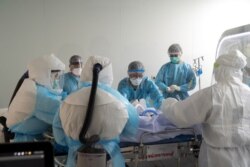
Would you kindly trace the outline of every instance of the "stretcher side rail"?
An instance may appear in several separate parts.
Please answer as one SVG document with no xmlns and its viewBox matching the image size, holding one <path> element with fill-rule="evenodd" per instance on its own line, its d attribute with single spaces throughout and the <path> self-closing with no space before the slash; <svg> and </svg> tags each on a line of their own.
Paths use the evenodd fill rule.
<svg viewBox="0 0 250 167">
<path fill-rule="evenodd" d="M 143 146 L 144 144 L 144 142 L 143 142 L 146 137 L 147 136 L 162 135 L 169 133 L 173 133 L 180 132 L 181 135 L 181 132 L 187 131 L 191 132 L 191 133 L 194 137 L 193 141 L 194 139 L 194 141 L 198 141 L 197 134 L 196 134 L 194 129 L 192 128 L 175 128 L 173 129 L 165 129 L 165 130 L 154 133 L 150 132 L 144 132 L 140 137 L 140 145 Z"/>
<path fill-rule="evenodd" d="M 197 158 L 199 153 L 200 143 L 201 145 L 201 137 L 196 134 L 194 129 L 192 128 L 176 128 L 174 129 L 166 129 L 166 130 L 155 133 L 149 132 L 145 132 L 140 136 L 140 140 L 139 143 L 128 143 L 128 146 L 123 145 L 123 147 L 121 147 L 121 151 L 127 163 L 133 163 L 133 167 L 137 167 L 140 161 L 153 161 L 151 160 L 155 158 L 149 158 L 154 156 L 158 156 L 160 157 L 155 159 L 168 159 L 173 158 L 177 160 L 177 166 L 180 166 L 180 159 L 183 157 L 193 156 Z M 157 135 L 162 135 L 171 133 L 175 133 L 178 132 L 177 139 L 180 135 L 180 138 L 181 139 L 175 140 L 169 139 L 153 142 L 144 142 L 146 137 Z M 154 154 L 152 151 L 155 148 L 161 149 L 164 148 L 167 150 L 175 149 L 174 153 L 170 151 L 168 152 L 162 152 Z M 187 134 L 181 136 L 181 134 L 184 132 L 191 132 Z M 184 141 L 181 140 L 183 136 L 189 136 L 186 138 L 184 138 Z M 151 151 L 149 150 L 152 149 Z"/>
</svg>

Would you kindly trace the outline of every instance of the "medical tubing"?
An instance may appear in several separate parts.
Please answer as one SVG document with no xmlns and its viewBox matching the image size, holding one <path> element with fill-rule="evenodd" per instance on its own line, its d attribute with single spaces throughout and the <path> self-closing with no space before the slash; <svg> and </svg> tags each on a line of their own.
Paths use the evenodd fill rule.
<svg viewBox="0 0 250 167">
<path fill-rule="evenodd" d="M 82 144 L 86 144 L 86 140 L 85 136 L 87 132 L 89 127 L 92 120 L 93 112 L 94 108 L 95 98 L 98 82 L 98 77 L 99 73 L 102 69 L 102 65 L 98 63 L 95 63 L 93 67 L 93 74 L 92 85 L 90 94 L 89 99 L 87 111 L 82 128 L 79 135 L 79 139 Z"/>
<path fill-rule="evenodd" d="M 0 123 L 3 127 L 2 131 L 4 135 L 4 138 L 5 142 L 10 142 L 11 139 L 13 139 L 15 134 L 8 130 L 10 129 L 8 128 L 6 123 L 7 121 L 6 117 L 2 116 L 0 118 Z"/>
<path fill-rule="evenodd" d="M 28 71 L 26 71 L 19 80 L 16 86 L 12 95 L 8 106 L 10 106 L 10 105 L 12 102 L 18 91 L 25 79 L 29 78 L 29 76 Z"/>
</svg>

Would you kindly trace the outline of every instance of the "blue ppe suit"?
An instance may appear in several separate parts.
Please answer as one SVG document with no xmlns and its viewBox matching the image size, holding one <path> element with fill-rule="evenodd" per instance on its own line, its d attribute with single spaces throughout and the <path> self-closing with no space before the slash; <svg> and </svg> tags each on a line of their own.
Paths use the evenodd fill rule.
<svg viewBox="0 0 250 167">
<path fill-rule="evenodd" d="M 183 62 L 178 64 L 173 64 L 175 63 L 168 62 L 161 67 L 156 77 L 155 83 L 156 83 L 161 91 L 162 91 L 164 98 L 172 97 L 178 99 L 178 100 L 182 100 L 188 97 L 189 96 L 188 91 L 189 91 L 195 88 L 196 84 L 196 79 L 195 74 L 190 65 Z M 180 91 L 174 91 L 173 93 L 167 92 L 167 87 L 171 86 L 172 85 L 176 85 L 180 87 Z"/>
<path fill-rule="evenodd" d="M 65 134 L 62 125 L 59 113 L 58 112 L 54 118 L 53 125 L 53 132 L 56 142 L 69 148 L 68 155 L 68 157 L 66 167 L 71 167 L 76 166 L 76 161 L 77 151 L 83 144 L 78 140 L 73 139 Z M 137 114 L 136 110 L 119 92 L 104 84 L 98 83 L 98 89 L 101 89 L 105 91 L 114 96 L 123 103 L 124 103 L 127 109 L 129 117 L 127 122 L 123 130 L 122 135 L 127 136 L 135 135 L 139 124 L 139 118 Z M 120 152 L 120 149 L 118 145 L 119 140 L 119 136 L 117 136 L 117 137 L 111 140 L 101 140 L 97 143 L 101 145 L 102 145 L 104 149 L 105 149 L 112 159 L 113 166 L 116 167 L 125 167 L 124 162 L 124 160 Z M 88 82 L 82 82 L 80 87 L 83 88 L 90 87 L 92 83 Z"/>
<path fill-rule="evenodd" d="M 163 98 L 163 97 L 159 89 L 155 83 L 150 79 L 148 77 L 144 77 L 142 81 L 139 86 L 135 89 L 131 83 L 130 82 L 129 78 L 127 77 L 120 81 L 119 85 L 118 86 L 118 90 L 124 97 L 128 99 L 128 101 L 132 102 L 135 100 L 145 99 L 146 103 L 147 103 L 147 107 L 154 107 L 157 109 L 159 109 L 161 105 Z"/>
<path fill-rule="evenodd" d="M 74 91 L 78 89 L 78 84 L 80 79 L 81 78 L 74 75 L 70 72 L 66 73 L 64 75 L 64 80 L 63 91 L 64 91 L 68 94 L 69 94 Z"/>
<path fill-rule="evenodd" d="M 54 118 L 55 112 L 56 114 L 59 110 L 63 93 L 57 94 L 55 94 L 49 91 L 49 89 L 42 86 L 38 84 L 36 84 L 36 99 L 35 106 L 34 110 L 28 118 L 21 122 L 9 127 L 11 131 L 15 133 L 15 137 L 14 140 L 15 142 L 19 142 L 34 141 L 34 139 L 39 139 L 43 137 L 43 133 L 48 130 L 51 126 Z"/>
</svg>

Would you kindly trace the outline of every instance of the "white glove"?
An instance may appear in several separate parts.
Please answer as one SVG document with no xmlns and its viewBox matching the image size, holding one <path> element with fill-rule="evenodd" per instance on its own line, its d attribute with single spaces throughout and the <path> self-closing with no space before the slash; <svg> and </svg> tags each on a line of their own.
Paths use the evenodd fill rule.
<svg viewBox="0 0 250 167">
<path fill-rule="evenodd" d="M 174 89 L 173 91 L 170 87 L 166 87 L 166 92 L 173 93 Z"/>
<path fill-rule="evenodd" d="M 137 99 L 133 101 L 132 104 L 132 105 L 136 107 L 138 105 L 142 106 L 143 108 L 147 108 L 146 101 L 145 99 L 138 99 L 140 100 Z"/>
<path fill-rule="evenodd" d="M 147 108 L 146 102 L 145 99 L 139 99 L 139 104 L 145 108 Z"/>
<path fill-rule="evenodd" d="M 133 101 L 132 104 L 136 109 L 138 114 L 141 115 L 144 110 L 145 110 L 146 106 L 146 101 L 144 99 L 140 99 L 140 100 L 137 99 Z"/>
<path fill-rule="evenodd" d="M 137 99 L 133 101 L 130 103 L 134 106 L 138 105 L 139 103 L 139 101 Z"/>
<path fill-rule="evenodd" d="M 180 87 L 176 85 L 172 85 L 171 84 L 170 89 L 174 91 L 172 92 L 176 91 L 180 91 Z"/>
</svg>

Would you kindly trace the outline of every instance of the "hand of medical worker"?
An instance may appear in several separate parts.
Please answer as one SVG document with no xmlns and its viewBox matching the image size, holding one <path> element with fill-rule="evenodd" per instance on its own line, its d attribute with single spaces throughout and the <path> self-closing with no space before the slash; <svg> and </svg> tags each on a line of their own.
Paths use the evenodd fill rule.
<svg viewBox="0 0 250 167">
<path fill-rule="evenodd" d="M 180 87 L 176 85 L 172 85 L 171 84 L 170 89 L 174 91 L 172 92 L 176 91 L 180 91 Z"/>
<path fill-rule="evenodd" d="M 170 88 L 171 87 L 166 87 L 166 91 L 170 93 L 173 93 L 175 91 Z"/>
<path fill-rule="evenodd" d="M 137 99 L 133 101 L 130 103 L 134 106 L 138 105 L 139 103 L 139 101 Z"/>
<path fill-rule="evenodd" d="M 147 107 L 145 99 L 139 99 L 139 104 L 145 108 Z"/>
</svg>

